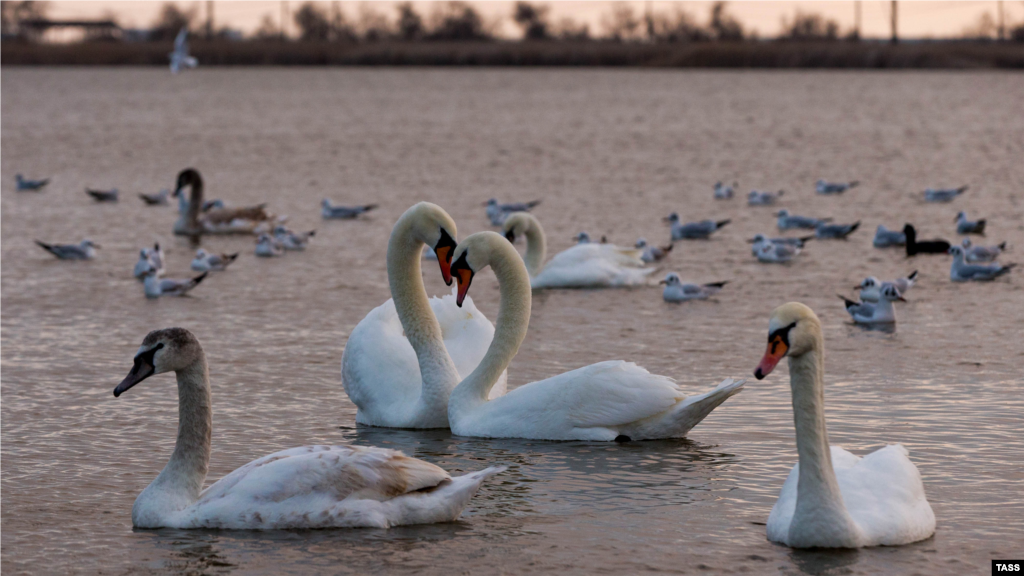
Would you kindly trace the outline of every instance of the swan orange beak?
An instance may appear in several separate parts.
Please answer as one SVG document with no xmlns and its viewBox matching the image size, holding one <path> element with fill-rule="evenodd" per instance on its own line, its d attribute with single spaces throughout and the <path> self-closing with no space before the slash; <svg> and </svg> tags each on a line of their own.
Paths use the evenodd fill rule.
<svg viewBox="0 0 1024 576">
<path fill-rule="evenodd" d="M 457 306 L 462 307 L 465 298 L 467 294 L 473 278 L 473 271 L 467 268 L 459 268 L 456 272 L 456 279 L 458 287 L 456 300 Z"/>
<path fill-rule="evenodd" d="M 451 286 L 452 282 L 451 264 L 452 254 L 457 244 L 453 238 L 442 227 L 440 238 L 434 247 L 434 251 L 436 255 L 442 275 L 446 285 Z"/>
<path fill-rule="evenodd" d="M 755 377 L 759 380 L 764 378 L 773 371 L 776 366 L 786 354 L 788 351 L 788 346 L 781 335 L 775 335 L 769 342 L 766 352 L 757 367 L 754 373 Z"/>
</svg>

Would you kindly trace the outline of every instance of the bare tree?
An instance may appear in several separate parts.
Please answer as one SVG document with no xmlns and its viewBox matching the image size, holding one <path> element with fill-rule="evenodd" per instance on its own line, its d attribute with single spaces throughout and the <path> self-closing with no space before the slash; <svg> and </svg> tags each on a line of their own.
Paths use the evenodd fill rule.
<svg viewBox="0 0 1024 576">
<path fill-rule="evenodd" d="M 522 1 L 518 1 L 515 5 L 513 16 L 514 21 L 518 24 L 523 31 L 523 37 L 526 39 L 546 39 L 550 37 L 548 20 L 549 7 L 545 5 L 537 5 Z"/>
<path fill-rule="evenodd" d="M 398 19 L 396 24 L 398 34 L 401 39 L 409 41 L 420 39 L 424 34 L 424 27 L 422 18 L 415 10 L 410 2 L 405 2 L 397 5 Z"/>
<path fill-rule="evenodd" d="M 612 7 L 612 13 L 608 16 L 602 17 L 602 25 L 608 38 L 615 41 L 619 41 L 630 40 L 638 37 L 641 22 L 634 12 L 631 5 L 623 3 L 615 3 Z"/>
<path fill-rule="evenodd" d="M 586 41 L 590 40 L 590 33 L 588 25 L 579 23 L 569 17 L 564 17 L 553 27 L 553 34 L 560 39 L 568 41 Z"/>
<path fill-rule="evenodd" d="M 162 7 L 158 17 L 151 27 L 150 36 L 151 40 L 164 41 L 173 40 L 182 28 L 191 28 L 193 23 L 198 19 L 198 11 L 196 5 L 187 10 L 182 10 L 173 2 L 166 2 Z"/>
<path fill-rule="evenodd" d="M 311 2 L 304 2 L 294 14 L 294 21 L 299 28 L 300 34 L 300 39 L 304 41 L 326 41 L 330 38 L 332 29 L 331 23 L 326 13 Z"/>
<path fill-rule="evenodd" d="M 744 32 L 741 24 L 731 15 L 725 12 L 726 2 L 722 1 L 718 1 L 711 7 L 710 28 L 714 36 L 718 40 L 733 41 L 744 39 Z"/>
<path fill-rule="evenodd" d="M 782 32 L 781 37 L 792 40 L 834 40 L 838 39 L 839 26 L 834 20 L 828 19 L 819 14 L 804 13 L 797 9 L 792 23 L 784 16 L 782 20 Z"/>
<path fill-rule="evenodd" d="M 0 12 L 2 32 L 5 35 L 15 36 L 21 39 L 28 39 L 32 32 L 29 28 L 21 26 L 23 22 L 31 20 L 44 19 L 49 8 L 48 2 L 23 0 L 25 1 L 0 1 Z"/>
<path fill-rule="evenodd" d="M 654 41 L 672 43 L 706 41 L 711 39 L 711 35 L 708 30 L 698 24 L 692 15 L 676 7 L 674 14 L 656 13 L 651 15 L 648 24 L 649 34 Z"/>
<path fill-rule="evenodd" d="M 454 1 L 436 5 L 431 17 L 431 28 L 427 38 L 431 40 L 477 40 L 490 39 L 491 35 L 487 29 L 480 14 L 470 5 L 464 2 Z"/>
<path fill-rule="evenodd" d="M 387 39 L 393 36 L 392 26 L 386 15 L 377 11 L 365 4 L 360 4 L 360 15 L 357 29 L 364 41 L 373 42 Z"/>
</svg>

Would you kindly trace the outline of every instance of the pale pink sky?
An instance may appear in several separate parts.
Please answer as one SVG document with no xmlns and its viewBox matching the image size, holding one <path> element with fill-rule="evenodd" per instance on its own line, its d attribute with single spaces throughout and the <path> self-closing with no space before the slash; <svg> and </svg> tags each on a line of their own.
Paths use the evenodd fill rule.
<svg viewBox="0 0 1024 576">
<path fill-rule="evenodd" d="M 904 37 L 939 37 L 958 36 L 986 11 L 995 19 L 998 14 L 998 1 L 904 1 L 899 2 L 899 34 Z M 727 9 L 749 29 L 754 29 L 762 36 L 773 36 L 779 31 L 781 18 L 792 15 L 798 10 L 819 13 L 837 21 L 845 32 L 854 25 L 855 1 L 730 1 Z M 106 13 L 114 13 L 124 26 L 146 27 L 156 18 L 163 1 L 80 1 L 56 0 L 50 2 L 50 16 L 56 18 L 96 18 Z M 213 6 L 216 26 L 229 25 L 248 34 L 256 29 L 265 15 L 270 15 L 277 23 L 280 17 L 281 1 L 237 1 L 217 0 Z M 566 16 L 590 25 L 591 33 L 600 33 L 602 15 L 609 13 L 614 3 L 598 1 L 556 1 L 543 3 L 551 6 L 552 22 Z M 862 0 L 862 30 L 865 37 L 888 37 L 890 1 Z M 500 21 L 499 32 L 510 37 L 519 35 L 510 17 L 514 1 L 471 1 L 489 21 Z M 640 14 L 648 4 L 653 10 L 670 12 L 679 7 L 705 22 L 712 1 L 671 2 L 635 0 L 630 2 Z M 363 2 L 340 2 L 341 9 L 350 21 L 356 21 L 362 11 L 373 10 L 394 17 L 396 1 Z M 1004 1 L 1003 6 L 1008 27 L 1024 22 L 1024 1 Z M 432 2 L 413 2 L 420 14 L 429 15 Z M 205 16 L 206 2 L 178 1 L 181 7 L 199 5 L 201 15 Z M 292 0 L 286 4 L 294 12 L 301 4 L 301 0 Z M 315 2 L 328 9 L 331 2 Z M 294 32 L 294 23 L 289 21 L 289 29 Z"/>
</svg>

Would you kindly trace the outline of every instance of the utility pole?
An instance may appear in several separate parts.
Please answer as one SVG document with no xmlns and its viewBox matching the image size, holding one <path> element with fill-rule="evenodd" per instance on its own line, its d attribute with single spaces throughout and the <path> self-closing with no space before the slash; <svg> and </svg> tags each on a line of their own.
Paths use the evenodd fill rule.
<svg viewBox="0 0 1024 576">
<path fill-rule="evenodd" d="M 891 44 L 898 44 L 897 23 L 897 16 L 898 12 L 897 7 L 897 0 L 892 0 L 891 5 Z"/>
<path fill-rule="evenodd" d="M 998 40 L 1002 42 L 1005 38 L 1005 28 L 1004 9 L 1002 0 L 998 0 L 998 15 L 999 19 L 998 30 Z"/>
<path fill-rule="evenodd" d="M 287 34 L 287 22 L 289 13 L 287 0 L 282 0 L 280 7 L 281 11 L 280 20 L 280 35 L 282 41 L 286 40 Z"/>
<path fill-rule="evenodd" d="M 213 38 L 214 28 L 213 16 L 214 12 L 214 4 L 213 0 L 208 0 L 206 4 L 207 11 L 206 30 L 206 35 L 208 40 Z"/>
<path fill-rule="evenodd" d="M 647 0 L 645 3 L 645 20 L 648 42 L 654 43 L 654 26 L 652 12 L 652 0 Z"/>
<path fill-rule="evenodd" d="M 857 39 L 860 40 L 861 38 L 862 22 L 862 5 L 861 0 L 855 0 L 855 34 Z"/>
</svg>

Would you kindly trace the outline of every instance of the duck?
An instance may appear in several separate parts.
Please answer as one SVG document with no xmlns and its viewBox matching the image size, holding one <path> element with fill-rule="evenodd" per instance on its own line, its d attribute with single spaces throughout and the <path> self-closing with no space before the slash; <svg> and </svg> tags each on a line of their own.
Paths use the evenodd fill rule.
<svg viewBox="0 0 1024 576">
<path fill-rule="evenodd" d="M 486 214 L 488 218 L 493 226 L 502 226 L 510 214 L 517 212 L 528 212 L 541 203 L 541 199 L 527 202 L 517 202 L 500 204 L 496 198 L 491 198 L 485 204 Z"/>
<path fill-rule="evenodd" d="M 257 238 L 255 249 L 255 255 L 261 257 L 275 257 L 282 256 L 285 250 L 281 242 L 276 238 L 266 233 L 262 233 Z"/>
<path fill-rule="evenodd" d="M 85 188 L 85 193 L 98 202 L 107 202 L 114 203 L 118 202 L 119 196 L 119 192 L 117 188 L 113 188 L 109 190 L 104 190 Z"/>
<path fill-rule="evenodd" d="M 43 188 L 50 182 L 50 178 L 39 179 L 37 180 L 25 179 L 21 173 L 15 174 L 16 190 L 19 191 L 39 191 Z"/>
<path fill-rule="evenodd" d="M 951 280 L 955 282 L 974 281 L 992 281 L 1010 272 L 1017 264 L 1011 263 L 1006 265 L 994 264 L 970 264 L 965 262 L 965 252 L 962 246 L 950 246 L 949 252 L 953 257 L 950 273 Z"/>
<path fill-rule="evenodd" d="M 509 242 L 515 242 L 516 238 L 525 236 L 527 247 L 524 259 L 531 278 L 531 285 L 536 289 L 559 288 L 597 288 L 634 286 L 646 284 L 648 276 L 656 269 L 646 267 L 640 250 L 621 247 L 608 243 L 581 243 L 557 254 L 545 265 L 546 239 L 542 226 L 537 218 L 526 212 L 515 212 L 508 217 L 503 226 L 505 237 Z"/>
<path fill-rule="evenodd" d="M 776 213 L 777 221 L 777 226 L 779 230 L 799 229 L 815 229 L 821 224 L 829 222 L 833 219 L 829 218 L 821 219 L 817 218 L 793 215 L 786 209 L 781 209 Z"/>
<path fill-rule="evenodd" d="M 321 214 L 324 219 L 354 219 L 366 213 L 379 207 L 379 204 L 370 204 L 355 206 L 347 206 L 333 205 L 329 199 L 324 198 L 321 203 Z"/>
<path fill-rule="evenodd" d="M 401 428 L 448 428 L 448 401 L 451 392 L 463 377 L 473 371 L 483 358 L 494 332 L 494 326 L 469 300 L 460 308 L 452 295 L 428 299 L 421 275 L 422 246 L 432 246 L 444 281 L 451 285 L 450 265 L 457 232 L 455 221 L 438 205 L 421 201 L 406 210 L 393 227 L 387 250 L 387 269 L 392 298 L 368 313 L 350 333 L 342 356 L 341 377 L 345 391 L 357 408 L 356 422 L 365 425 Z M 506 376 L 502 372 L 491 394 L 495 398 L 505 392 Z"/>
<path fill-rule="evenodd" d="M 717 294 L 728 281 L 724 281 L 700 285 L 689 283 L 684 284 L 677 273 L 670 273 L 659 283 L 665 285 L 663 292 L 663 300 L 667 302 L 680 302 L 697 299 L 702 300 L 706 299 L 715 294 Z"/>
<path fill-rule="evenodd" d="M 102 247 L 89 239 L 84 239 L 78 244 L 50 244 L 35 240 L 36 244 L 59 259 L 64 260 L 91 260 L 95 258 L 97 249 Z"/>
<path fill-rule="evenodd" d="M 893 305 L 894 301 L 906 302 L 898 289 L 891 283 L 882 283 L 879 288 L 877 300 L 873 303 L 865 301 L 857 302 L 848 299 L 840 295 L 839 297 L 844 300 L 846 310 L 851 316 L 855 323 L 872 325 L 881 324 L 894 324 L 896 320 L 895 309 Z"/>
<path fill-rule="evenodd" d="M 664 219 L 671 227 L 671 236 L 672 240 L 688 239 L 708 239 L 710 235 L 731 222 L 730 219 L 716 221 L 708 219 L 700 221 L 687 223 L 682 223 L 678 213 L 672 212 L 669 216 Z"/>
<path fill-rule="evenodd" d="M 925 201 L 930 202 L 950 202 L 965 192 L 969 187 L 965 185 L 957 188 L 941 188 L 937 189 L 929 188 L 925 189 L 924 194 Z"/>
<path fill-rule="evenodd" d="M 642 237 L 636 241 L 634 246 L 637 250 L 641 250 L 641 260 L 646 263 L 652 263 L 657 262 L 665 258 L 672 250 L 674 246 L 672 242 L 663 246 L 657 246 L 649 245 L 646 239 Z"/>
<path fill-rule="evenodd" d="M 981 219 L 974 221 L 968 220 L 966 212 L 960 210 L 954 220 L 957 225 L 957 234 L 963 235 L 974 234 L 984 235 L 986 223 L 986 219 Z"/>
<path fill-rule="evenodd" d="M 939 239 L 923 241 L 918 241 L 916 235 L 916 229 L 909 223 L 904 226 L 903 232 L 906 238 L 905 249 L 908 257 L 920 254 L 943 254 L 948 253 L 950 246 L 948 241 Z"/>
<path fill-rule="evenodd" d="M 851 224 L 834 224 L 822 222 L 817 225 L 815 229 L 815 237 L 821 239 L 845 239 L 859 227 L 861 221 L 857 221 Z"/>
<path fill-rule="evenodd" d="M 895 246 L 904 246 L 906 243 L 906 236 L 902 231 L 890 230 L 885 226 L 880 224 L 876 229 L 875 235 L 873 239 L 873 246 L 876 248 L 883 248 Z"/>
<path fill-rule="evenodd" d="M 724 185 L 721 181 L 717 181 L 713 187 L 715 199 L 731 199 L 734 194 L 734 188 L 739 185 L 734 182 L 732 186 Z"/>
<path fill-rule="evenodd" d="M 819 178 L 815 185 L 817 194 L 840 194 L 859 185 L 859 181 L 855 180 L 847 182 L 829 182 Z"/>
<path fill-rule="evenodd" d="M 499 280 L 500 303 L 495 333 L 484 358 L 474 371 L 462 380 L 451 394 L 448 407 L 448 417 L 452 433 L 458 436 L 549 440 L 624 441 L 682 437 L 723 402 L 741 390 L 744 382 L 727 378 L 709 392 L 689 397 L 671 378 L 652 374 L 635 364 L 622 361 L 605 361 L 521 386 L 497 398 L 489 398 L 488 393 L 516 354 L 527 332 L 532 302 L 530 278 L 526 266 L 513 245 L 496 232 L 484 231 L 469 236 L 459 243 L 452 256 L 451 274 L 457 283 L 457 305 L 463 304 L 475 275 L 490 266 Z"/>
<path fill-rule="evenodd" d="M 177 297 L 184 296 L 201 283 L 209 273 L 205 272 L 191 279 L 166 279 L 159 276 L 156 268 L 151 266 L 149 270 L 143 275 L 144 291 L 145 296 L 150 299 L 155 299 L 164 296 L 170 296 Z"/>
<path fill-rule="evenodd" d="M 365 446 L 338 446 L 314 445 L 287 449 L 256 459 L 234 471 L 202 490 L 210 465 L 212 429 L 212 400 L 208 362 L 199 340 L 185 328 L 165 328 L 148 333 L 135 355 L 130 372 L 113 390 L 115 399 L 152 376 L 174 371 L 178 383 L 179 419 L 175 447 L 165 468 L 137 497 L 132 507 L 132 525 L 137 528 L 262 530 L 365 527 L 384 528 L 401 525 L 447 522 L 457 519 L 486 479 L 505 470 L 505 466 L 495 466 L 454 478 L 434 464 L 406 456 L 401 451 Z"/>
<path fill-rule="evenodd" d="M 286 250 L 300 251 L 304 250 L 310 239 L 315 235 L 316 231 L 312 230 L 302 233 L 297 233 L 290 230 L 283 226 L 279 226 L 275 227 L 273 232 L 275 237 L 280 243 L 282 247 Z"/>
<path fill-rule="evenodd" d="M 226 270 L 229 265 L 236 260 L 240 253 L 235 253 L 231 254 L 225 253 L 218 254 L 210 253 L 199 247 L 194 258 L 191 262 L 190 266 L 192 270 L 201 272 Z"/>
<path fill-rule="evenodd" d="M 857 548 L 883 545 L 896 546 L 924 540 L 934 534 L 936 523 L 919 471 L 910 459 L 908 450 L 900 444 L 891 444 L 861 458 L 837 446 L 830 446 L 825 418 L 824 395 L 824 345 L 820 321 L 814 312 L 804 304 L 793 302 L 775 308 L 770 317 L 767 351 L 753 374 L 759 381 L 767 377 L 784 357 L 788 357 L 798 459 L 767 519 L 767 539 L 793 548 Z"/>
<path fill-rule="evenodd" d="M 965 258 L 966 262 L 974 263 L 985 262 L 993 262 L 1006 249 L 1007 243 L 1005 241 L 997 245 L 984 246 L 982 245 L 974 246 L 969 238 L 964 238 L 961 243 L 965 253 Z"/>
<path fill-rule="evenodd" d="M 176 186 L 171 195 L 179 198 L 179 218 L 175 223 L 173 229 L 175 234 L 192 236 L 204 234 L 259 234 L 270 231 L 275 223 L 281 221 L 266 210 L 266 203 L 254 206 L 234 208 L 212 208 L 207 211 L 202 212 L 204 188 L 203 180 L 197 169 L 187 168 L 178 174 Z M 187 202 L 183 195 L 186 187 L 191 190 Z"/>
<path fill-rule="evenodd" d="M 748 195 L 748 206 L 765 206 L 774 205 L 784 193 L 784 190 L 780 190 L 774 193 L 765 191 L 752 190 Z"/>
<path fill-rule="evenodd" d="M 133 270 L 133 276 L 139 280 L 143 281 L 151 268 L 155 269 L 157 276 L 162 276 L 164 272 L 164 262 L 163 253 L 159 243 L 155 243 L 153 248 L 144 248 L 140 250 L 140 256 Z"/>
<path fill-rule="evenodd" d="M 171 193 L 169 189 L 162 189 L 157 193 L 152 194 L 146 193 L 139 193 L 138 195 L 146 205 L 169 205 L 169 197 Z"/>
</svg>

